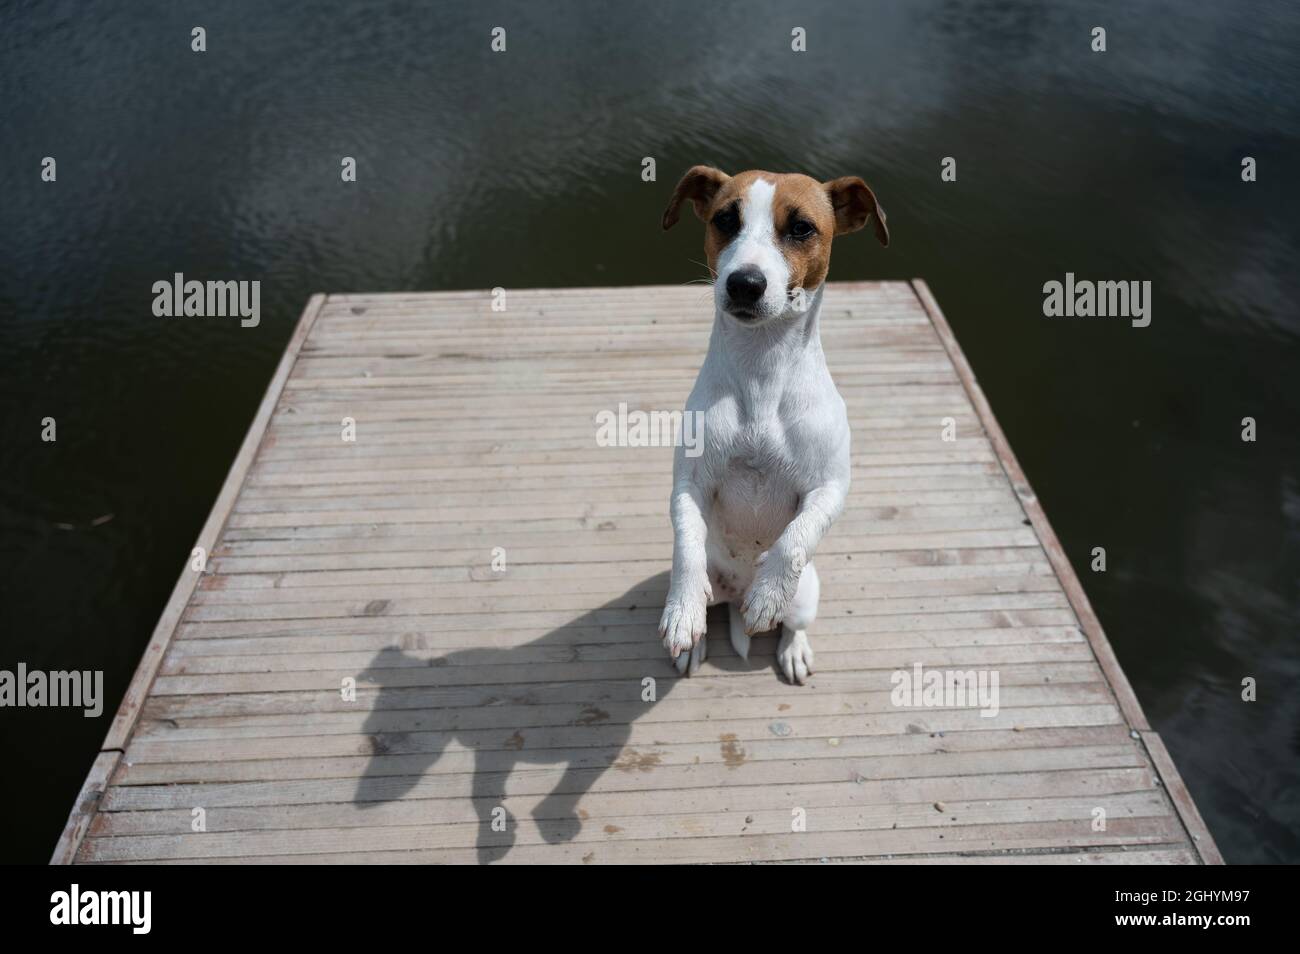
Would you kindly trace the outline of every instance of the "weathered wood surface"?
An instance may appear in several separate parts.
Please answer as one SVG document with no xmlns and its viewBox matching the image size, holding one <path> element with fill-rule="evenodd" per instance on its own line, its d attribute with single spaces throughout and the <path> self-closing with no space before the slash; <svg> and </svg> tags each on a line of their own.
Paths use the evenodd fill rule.
<svg viewBox="0 0 1300 954">
<path fill-rule="evenodd" d="M 1222 861 L 1161 742 L 1150 730 L 1078 582 L 929 291 L 920 283 L 833 283 L 825 298 L 822 339 L 853 425 L 854 482 L 847 509 L 818 552 L 824 595 L 813 637 L 820 669 L 807 688 L 787 687 L 774 671 L 773 637 L 759 638 L 747 664 L 726 641 L 726 609 L 711 611 L 709 662 L 690 680 L 673 673 L 654 633 L 668 582 L 670 446 L 598 447 L 598 411 L 680 409 L 704 351 L 711 317 L 707 294 L 695 286 L 511 291 L 501 313 L 486 292 L 317 296 L 310 302 L 198 543 L 212 554 L 202 574 L 184 570 L 56 850 L 55 862 L 681 862 L 833 860 L 934 863 L 1190 863 Z M 998 673 L 1000 711 L 895 705 L 891 674 L 914 667 Z M 943 419 L 952 418 L 957 440 L 942 441 Z M 355 441 L 343 440 L 343 418 L 355 420 Z"/>
</svg>

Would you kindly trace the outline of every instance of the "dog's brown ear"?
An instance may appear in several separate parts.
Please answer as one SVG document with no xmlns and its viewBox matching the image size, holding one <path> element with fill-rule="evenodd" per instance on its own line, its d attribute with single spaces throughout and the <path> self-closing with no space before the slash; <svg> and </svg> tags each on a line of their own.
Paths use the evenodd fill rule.
<svg viewBox="0 0 1300 954">
<path fill-rule="evenodd" d="M 851 233 L 863 228 L 869 218 L 873 221 L 875 234 L 882 246 L 889 246 L 889 237 L 885 212 L 880 206 L 873 192 L 861 178 L 854 176 L 840 178 L 824 183 L 823 187 L 831 201 L 834 211 L 836 235 Z"/>
<path fill-rule="evenodd" d="M 719 189 L 729 180 L 730 176 L 715 168 L 697 164 L 687 171 L 677 185 L 662 218 L 662 226 L 664 230 L 671 228 L 679 220 L 679 212 L 682 202 L 689 199 L 693 204 L 696 215 L 702 219 L 709 204 Z"/>
</svg>

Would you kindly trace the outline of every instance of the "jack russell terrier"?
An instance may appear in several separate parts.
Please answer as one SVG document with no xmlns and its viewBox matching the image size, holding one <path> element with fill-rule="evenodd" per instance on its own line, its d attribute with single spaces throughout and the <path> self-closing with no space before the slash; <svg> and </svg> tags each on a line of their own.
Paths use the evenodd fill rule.
<svg viewBox="0 0 1300 954">
<path fill-rule="evenodd" d="M 782 626 L 776 657 L 787 681 L 803 685 L 815 661 L 806 631 L 816 616 L 820 583 L 811 559 L 820 540 L 843 509 L 850 482 L 850 434 L 845 405 L 827 370 L 817 324 L 833 237 L 859 230 L 870 220 L 880 244 L 889 245 L 886 218 L 870 188 L 858 177 L 842 177 L 823 184 L 804 175 L 750 171 L 731 176 L 708 166 L 695 166 L 679 181 L 661 221 L 665 230 L 677 223 L 681 204 L 688 199 L 706 226 L 705 251 L 714 282 L 715 317 L 709 347 L 685 410 L 703 415 L 703 453 L 692 458 L 676 447 L 670 510 L 674 534 L 673 571 L 659 631 L 679 673 L 694 674 L 706 657 L 706 606 L 728 601 L 731 643 L 742 658 L 748 657 L 751 636 Z"/>
</svg>

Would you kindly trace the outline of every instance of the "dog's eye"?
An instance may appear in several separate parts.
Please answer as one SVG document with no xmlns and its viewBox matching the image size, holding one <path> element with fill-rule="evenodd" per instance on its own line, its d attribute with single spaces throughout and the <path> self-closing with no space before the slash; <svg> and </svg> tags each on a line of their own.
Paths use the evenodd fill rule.
<svg viewBox="0 0 1300 954">
<path fill-rule="evenodd" d="M 713 224 L 723 235 L 730 236 L 738 232 L 740 227 L 740 221 L 738 213 L 733 205 L 718 212 L 712 219 Z"/>
<path fill-rule="evenodd" d="M 797 219 L 789 225 L 789 232 L 790 236 L 798 240 L 804 240 L 816 234 L 816 229 L 812 224 L 802 219 Z"/>
</svg>

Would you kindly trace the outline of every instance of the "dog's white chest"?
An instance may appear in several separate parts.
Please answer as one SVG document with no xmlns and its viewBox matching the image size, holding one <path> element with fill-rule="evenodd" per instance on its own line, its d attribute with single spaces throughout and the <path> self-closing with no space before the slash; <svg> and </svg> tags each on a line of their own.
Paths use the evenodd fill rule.
<svg viewBox="0 0 1300 954">
<path fill-rule="evenodd" d="M 720 477 L 714 497 L 710 525 L 734 558 L 749 561 L 771 545 L 796 513 L 800 496 L 782 429 L 773 422 L 765 426 L 738 427 L 723 446 L 717 468 Z"/>
</svg>

